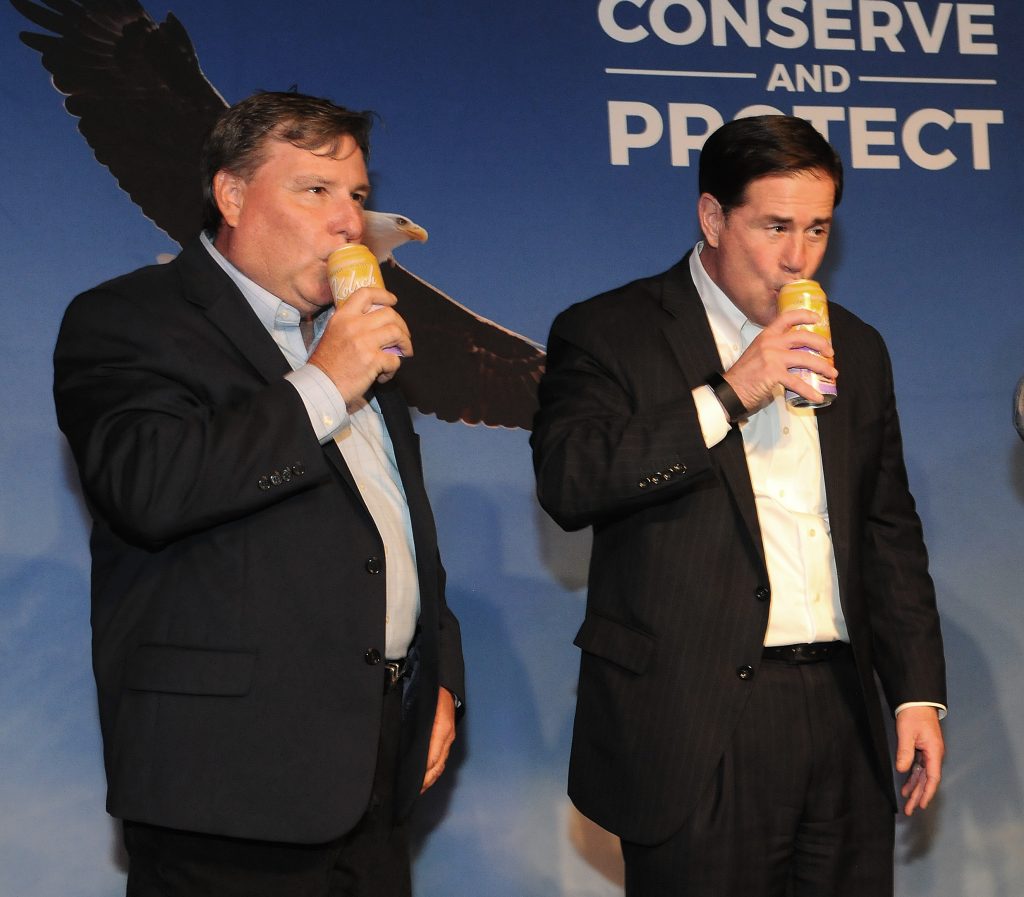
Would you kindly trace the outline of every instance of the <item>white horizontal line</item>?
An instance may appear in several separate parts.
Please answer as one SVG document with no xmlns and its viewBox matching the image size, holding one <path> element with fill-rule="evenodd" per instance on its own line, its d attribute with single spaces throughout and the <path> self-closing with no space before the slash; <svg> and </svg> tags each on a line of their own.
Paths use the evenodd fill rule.
<svg viewBox="0 0 1024 897">
<path fill-rule="evenodd" d="M 756 73 L 738 72 L 712 72 L 690 71 L 606 68 L 605 73 L 611 74 L 675 77 L 713 78 L 752 79 L 757 77 Z"/>
<path fill-rule="evenodd" d="M 944 78 L 932 77 L 872 76 L 858 76 L 858 80 L 862 82 L 895 83 L 930 84 L 957 85 L 974 85 L 993 86 L 998 83 L 995 79 Z"/>
</svg>

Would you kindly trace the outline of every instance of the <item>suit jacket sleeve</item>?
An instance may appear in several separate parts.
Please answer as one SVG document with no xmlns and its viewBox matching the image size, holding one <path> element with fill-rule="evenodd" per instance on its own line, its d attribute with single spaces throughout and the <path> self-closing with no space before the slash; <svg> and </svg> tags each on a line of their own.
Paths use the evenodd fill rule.
<svg viewBox="0 0 1024 897">
<path fill-rule="evenodd" d="M 448 607 L 445 596 L 446 574 L 439 555 L 437 563 L 439 574 L 438 592 L 440 603 L 439 628 L 439 661 L 438 684 L 453 694 L 458 701 L 457 712 L 460 717 L 465 710 L 467 697 L 460 625 L 455 615 Z"/>
<path fill-rule="evenodd" d="M 231 377 L 231 368 L 190 367 L 190 358 L 204 357 L 196 341 L 224 338 L 207 324 L 191 327 L 187 310 L 169 311 L 114 283 L 77 297 L 66 313 L 55 351 L 55 401 L 60 425 L 72 448 L 88 499 L 99 513 L 128 541 L 154 547 L 206 528 L 249 515 L 318 484 L 330 474 L 298 392 L 282 378 L 253 391 L 251 378 L 233 401 L 212 400 L 206 389 L 210 378 Z M 261 477 L 276 475 L 281 488 L 261 488 Z M 220 397 L 231 391 L 220 381 L 215 386 Z"/>
<path fill-rule="evenodd" d="M 679 369 L 643 363 L 653 334 L 660 322 L 657 307 L 620 299 L 606 303 L 592 301 L 569 308 L 554 321 L 549 340 L 547 368 L 539 389 L 540 404 L 531 438 L 540 504 L 564 529 L 573 530 L 634 511 L 644 506 L 671 500 L 713 474 L 710 455 L 704 441 L 689 385 L 683 383 Z"/>
<path fill-rule="evenodd" d="M 920 520 L 909 488 L 893 386 L 891 362 L 881 337 L 871 330 L 875 338 L 876 363 L 884 381 L 881 440 L 876 473 L 864 501 L 863 560 L 864 591 L 871 631 L 875 667 L 892 708 L 908 701 L 929 701 L 946 704 L 945 673 L 941 633 L 933 583 L 927 569 L 928 561 Z"/>
</svg>

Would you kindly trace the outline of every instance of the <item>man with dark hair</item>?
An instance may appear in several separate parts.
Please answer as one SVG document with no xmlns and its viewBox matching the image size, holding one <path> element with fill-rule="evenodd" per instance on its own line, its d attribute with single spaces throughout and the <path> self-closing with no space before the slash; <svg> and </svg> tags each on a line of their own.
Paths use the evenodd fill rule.
<svg viewBox="0 0 1024 897">
<path fill-rule="evenodd" d="M 405 821 L 417 796 L 441 775 L 455 732 L 456 705 L 464 693 L 459 625 L 444 603 L 444 575 L 407 406 L 390 381 L 403 360 L 383 347 L 414 350 L 392 293 L 364 287 L 335 311 L 327 277 L 327 257 L 336 247 L 362 238 L 369 118 L 323 100 L 291 93 L 261 93 L 226 111 L 203 149 L 208 228 L 167 265 L 144 268 L 77 296 L 65 315 L 55 351 L 55 400 L 93 518 L 93 644 L 110 813 L 122 819 L 129 862 L 128 894 L 140 897 L 408 895 L 411 889 Z"/>
<path fill-rule="evenodd" d="M 582 654 L 569 781 L 569 794 L 581 812 L 622 838 L 628 897 L 882 897 L 893 892 L 894 794 L 884 718 L 874 679 L 877 673 L 896 718 L 896 769 L 909 775 L 902 788 L 907 815 L 931 801 L 941 776 L 945 690 L 942 640 L 920 524 L 908 489 L 888 356 L 880 335 L 838 304 L 831 304 L 832 341 L 793 327 L 818 321 L 812 311 L 777 311 L 778 290 L 787 282 L 812 278 L 823 257 L 842 186 L 842 167 L 833 149 L 807 122 L 770 115 L 728 123 L 709 138 L 701 154 L 698 216 L 704 239 L 675 267 L 571 307 L 553 322 L 532 443 L 540 503 L 564 528 L 594 528 L 587 613 L 575 642 Z M 831 378 L 839 367 L 838 400 L 818 410 L 787 405 L 785 388 L 818 405 L 824 396 L 795 373 L 800 367 Z"/>
</svg>

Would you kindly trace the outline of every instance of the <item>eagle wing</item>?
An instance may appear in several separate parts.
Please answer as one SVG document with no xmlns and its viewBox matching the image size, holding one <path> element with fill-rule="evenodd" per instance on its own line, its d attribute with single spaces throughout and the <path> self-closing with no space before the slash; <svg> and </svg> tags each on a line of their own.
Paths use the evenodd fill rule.
<svg viewBox="0 0 1024 897">
<path fill-rule="evenodd" d="M 201 72 L 193 45 L 181 23 L 171 14 L 159 26 L 136 0 L 45 0 L 45 5 L 27 0 L 10 0 L 21 15 L 53 34 L 21 32 L 21 40 L 40 54 L 57 90 L 66 95 L 65 109 L 79 120 L 78 128 L 97 157 L 147 217 L 182 245 L 199 232 L 202 220 L 202 189 L 198 163 L 204 138 L 227 104 Z"/>
<path fill-rule="evenodd" d="M 22 32 L 21 41 L 41 54 L 44 67 L 52 74 L 54 86 L 67 97 L 64 104 L 97 157 L 148 218 L 182 246 L 200 231 L 202 220 L 202 190 L 199 168 L 203 141 L 227 103 L 204 76 L 188 34 L 172 13 L 159 26 L 136 0 L 10 0 L 16 10 L 50 34 Z M 474 313 L 391 260 L 384 263 L 387 287 L 399 297 L 399 309 L 409 326 L 417 354 L 403 363 L 399 378 L 410 405 L 443 420 L 529 429 L 537 402 L 536 392 L 545 357 L 542 347 Z"/>
<path fill-rule="evenodd" d="M 537 389 L 546 358 L 543 348 L 530 340 L 472 312 L 391 259 L 381 266 L 385 284 L 398 298 L 397 309 L 409 326 L 415 355 L 403 361 L 396 378 L 411 405 L 444 420 L 530 430 L 537 405 Z"/>
</svg>

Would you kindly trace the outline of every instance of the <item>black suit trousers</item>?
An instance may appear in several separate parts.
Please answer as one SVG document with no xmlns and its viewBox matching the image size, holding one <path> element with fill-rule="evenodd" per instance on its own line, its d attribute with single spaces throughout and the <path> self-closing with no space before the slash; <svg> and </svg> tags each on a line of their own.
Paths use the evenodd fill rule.
<svg viewBox="0 0 1024 897">
<path fill-rule="evenodd" d="M 627 897 L 892 897 L 894 814 L 872 758 L 859 683 L 851 652 L 847 651 L 830 661 L 798 665 L 766 660 L 759 669 L 757 681 L 731 743 L 708 786 L 682 828 L 666 841 L 652 847 L 623 842 Z"/>
</svg>

